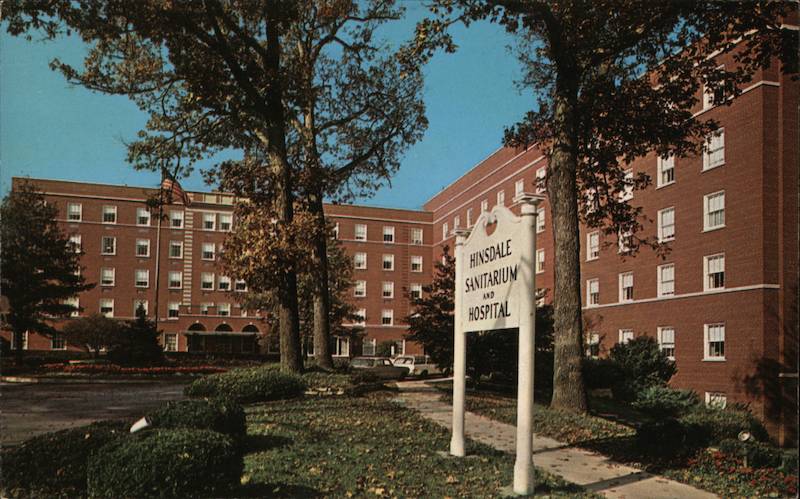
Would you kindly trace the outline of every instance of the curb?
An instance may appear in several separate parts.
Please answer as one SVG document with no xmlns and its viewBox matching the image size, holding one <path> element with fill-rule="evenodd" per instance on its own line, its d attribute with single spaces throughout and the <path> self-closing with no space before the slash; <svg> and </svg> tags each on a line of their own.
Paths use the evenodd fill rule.
<svg viewBox="0 0 800 499">
<path fill-rule="evenodd" d="M 0 382 L 13 383 L 38 383 L 40 382 L 39 378 L 26 377 L 16 376 L 0 376 Z"/>
</svg>

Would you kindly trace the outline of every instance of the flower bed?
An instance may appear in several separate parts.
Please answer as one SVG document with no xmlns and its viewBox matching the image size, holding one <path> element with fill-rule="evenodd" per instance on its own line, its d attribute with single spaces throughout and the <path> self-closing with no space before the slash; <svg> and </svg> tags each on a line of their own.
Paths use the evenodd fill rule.
<svg viewBox="0 0 800 499">
<path fill-rule="evenodd" d="M 96 374 L 119 375 L 137 375 L 150 376 L 184 374 L 207 374 L 218 373 L 227 371 L 227 369 L 214 366 L 164 366 L 142 367 L 124 367 L 113 364 L 46 364 L 41 367 L 48 371 L 52 371 L 77 374 Z"/>
</svg>

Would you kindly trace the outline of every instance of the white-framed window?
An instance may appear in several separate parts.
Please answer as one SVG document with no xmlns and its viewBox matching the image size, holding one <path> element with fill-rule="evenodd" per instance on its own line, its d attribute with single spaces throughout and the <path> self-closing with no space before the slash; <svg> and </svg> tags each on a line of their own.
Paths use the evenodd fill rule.
<svg viewBox="0 0 800 499">
<path fill-rule="evenodd" d="M 215 277 L 214 273 L 201 273 L 201 290 L 214 290 L 214 285 Z"/>
<path fill-rule="evenodd" d="M 381 325 L 388 326 L 394 325 L 393 324 L 393 309 L 383 309 L 381 313 Z"/>
<path fill-rule="evenodd" d="M 442 238 L 443 240 L 448 238 L 449 236 L 449 227 L 448 223 L 444 222 L 442 226 Z"/>
<path fill-rule="evenodd" d="M 73 221 L 78 222 L 82 220 L 82 203 L 67 203 L 67 220 L 73 222 Z"/>
<path fill-rule="evenodd" d="M 170 226 L 173 228 L 183 228 L 184 224 L 184 211 L 174 210 L 170 212 Z"/>
<path fill-rule="evenodd" d="M 536 301 L 536 305 L 537 307 L 541 307 L 545 305 L 546 291 L 544 288 L 537 288 L 534 293 Z"/>
<path fill-rule="evenodd" d="M 725 96 L 725 86 L 719 85 L 715 88 L 711 88 L 703 81 L 702 90 L 702 97 L 703 111 L 713 107 L 717 101 L 717 103 L 722 102 Z M 715 69 L 720 70 L 724 70 L 724 65 L 720 65 Z"/>
<path fill-rule="evenodd" d="M 704 327 L 704 360 L 725 360 L 725 323 L 717 323 L 715 324 L 705 324 Z"/>
<path fill-rule="evenodd" d="M 165 333 L 164 338 L 164 350 L 170 352 L 177 351 L 177 333 Z"/>
<path fill-rule="evenodd" d="M 365 326 L 366 324 L 367 312 L 366 308 L 362 308 L 357 310 L 356 314 L 357 318 L 354 323 L 356 325 Z"/>
<path fill-rule="evenodd" d="M 136 316 L 138 310 L 140 306 L 141 306 L 144 312 L 145 316 L 148 314 L 148 300 L 144 299 L 135 299 L 133 303 L 133 315 Z"/>
<path fill-rule="evenodd" d="M 362 355 L 367 356 L 375 356 L 377 348 L 376 349 L 377 344 L 377 340 L 374 338 L 364 338 L 362 345 Z"/>
<path fill-rule="evenodd" d="M 599 305 L 599 279 L 595 278 L 596 279 L 588 279 L 586 282 L 586 302 L 588 306 L 594 306 Z"/>
<path fill-rule="evenodd" d="M 420 228 L 412 228 L 411 231 L 411 243 L 415 245 L 422 245 L 423 243 L 423 230 Z"/>
<path fill-rule="evenodd" d="M 149 270 L 145 269 L 135 269 L 135 287 L 140 288 L 145 288 L 149 287 Z"/>
<path fill-rule="evenodd" d="M 51 350 L 66 350 L 66 342 L 63 334 L 58 332 L 54 332 L 51 336 Z"/>
<path fill-rule="evenodd" d="M 101 254 L 106 255 L 116 255 L 116 238 L 112 236 L 103 236 L 101 240 Z"/>
<path fill-rule="evenodd" d="M 178 271 L 170 271 L 168 274 L 168 289 L 182 289 L 182 272 Z"/>
<path fill-rule="evenodd" d="M 472 208 L 468 208 L 466 212 L 466 225 L 468 228 L 472 226 L 473 222 L 473 210 Z"/>
<path fill-rule="evenodd" d="M 454 223 L 453 225 L 454 229 L 458 229 L 460 226 L 460 216 L 456 215 L 454 218 Z"/>
<path fill-rule="evenodd" d="M 217 307 L 217 314 L 221 316 L 230 316 L 231 314 L 231 304 L 229 303 L 219 303 Z"/>
<path fill-rule="evenodd" d="M 594 358 L 598 358 L 600 354 L 600 337 L 598 333 L 589 333 L 588 338 L 588 347 L 587 352 L 588 356 Z"/>
<path fill-rule="evenodd" d="M 117 205 L 104 205 L 102 208 L 102 223 L 107 224 L 117 224 Z"/>
<path fill-rule="evenodd" d="M 632 233 L 629 231 L 618 231 L 618 253 L 623 254 L 630 252 L 631 248 L 632 237 Z"/>
<path fill-rule="evenodd" d="M 724 165 L 725 161 L 725 150 L 724 129 L 720 128 L 711 134 L 708 138 L 704 146 L 703 157 L 703 171 L 718 167 Z"/>
<path fill-rule="evenodd" d="M 202 315 L 209 315 L 210 311 L 210 309 L 214 306 L 214 302 L 210 302 L 206 303 L 201 303 L 200 306 L 200 311 Z"/>
<path fill-rule="evenodd" d="M 727 398 L 725 393 L 721 392 L 705 392 L 705 403 L 707 407 L 712 408 L 721 409 L 725 409 L 727 405 Z"/>
<path fill-rule="evenodd" d="M 242 279 L 236 279 L 234 283 L 234 291 L 239 292 L 246 292 L 248 288 L 247 287 L 246 281 Z"/>
<path fill-rule="evenodd" d="M 136 247 L 135 252 L 137 257 L 150 257 L 150 239 L 136 239 Z"/>
<path fill-rule="evenodd" d="M 175 258 L 179 259 L 183 257 L 183 241 L 170 241 L 169 246 L 169 258 Z"/>
<path fill-rule="evenodd" d="M 488 201 L 489 200 L 485 199 L 481 201 L 481 204 L 480 206 L 482 214 L 483 213 L 488 211 Z"/>
<path fill-rule="evenodd" d="M 665 353 L 670 359 L 675 360 L 675 331 L 673 327 L 658 327 L 657 333 L 658 335 L 658 340 L 661 351 Z"/>
<path fill-rule="evenodd" d="M 215 230 L 216 226 L 216 213 L 202 213 L 202 221 L 203 225 L 202 226 L 203 230 L 211 231 Z"/>
<path fill-rule="evenodd" d="M 623 190 L 620 196 L 621 201 L 627 201 L 633 199 L 633 188 L 634 190 L 633 181 L 633 173 L 632 169 L 628 169 L 624 171 L 624 183 Z"/>
<path fill-rule="evenodd" d="M 202 244 L 201 258 L 204 260 L 215 260 L 215 243 L 209 243 L 207 242 Z"/>
<path fill-rule="evenodd" d="M 151 216 L 150 211 L 146 208 L 137 208 L 136 213 L 136 224 L 140 226 L 149 226 L 151 222 Z"/>
<path fill-rule="evenodd" d="M 543 273 L 545 269 L 545 249 L 538 249 L 536 252 L 536 273 Z"/>
<path fill-rule="evenodd" d="M 619 329 L 619 343 L 624 344 L 628 343 L 630 341 L 634 338 L 634 333 L 632 329 Z"/>
<path fill-rule="evenodd" d="M 80 306 L 79 297 L 75 296 L 64 300 L 63 303 L 71 306 L 75 309 L 68 315 L 71 317 L 80 317 Z"/>
<path fill-rule="evenodd" d="M 367 285 L 366 281 L 362 280 L 355 281 L 354 290 L 354 297 L 366 297 L 367 293 Z"/>
<path fill-rule="evenodd" d="M 422 296 L 422 285 L 417 283 L 412 283 L 410 286 L 410 297 L 413 299 L 420 299 Z"/>
<path fill-rule="evenodd" d="M 504 206 L 505 204 L 505 191 L 501 189 L 501 190 L 497 192 L 496 197 L 496 205 L 499 206 Z"/>
<path fill-rule="evenodd" d="M 704 289 L 705 291 L 717 289 L 723 289 L 725 286 L 725 254 L 708 255 L 704 257 L 704 273 L 705 277 L 704 282 Z"/>
<path fill-rule="evenodd" d="M 231 289 L 231 283 L 232 281 L 230 277 L 220 275 L 218 278 L 218 290 L 223 291 L 230 291 Z"/>
<path fill-rule="evenodd" d="M 394 255 L 392 254 L 383 254 L 382 259 L 382 269 L 386 271 L 393 271 L 394 269 Z"/>
<path fill-rule="evenodd" d="M 658 233 L 660 242 L 672 241 L 675 237 L 675 211 L 674 206 L 660 210 L 658 213 Z"/>
<path fill-rule="evenodd" d="M 339 221 L 334 224 L 333 233 L 334 240 L 335 239 L 339 239 L 340 229 Z"/>
<path fill-rule="evenodd" d="M 515 196 L 518 196 L 523 193 L 524 189 L 524 179 L 520 179 L 515 182 Z"/>
<path fill-rule="evenodd" d="M 332 352 L 332 356 L 339 357 L 345 357 L 349 356 L 350 346 L 350 339 L 347 337 L 340 337 L 336 336 L 338 337 L 334 337 L 334 351 Z"/>
<path fill-rule="evenodd" d="M 597 207 L 596 206 L 596 188 L 589 188 L 584 192 L 583 196 L 586 209 L 586 212 L 590 214 L 595 212 Z"/>
<path fill-rule="evenodd" d="M 708 194 L 704 196 L 704 230 L 707 231 L 725 227 L 725 191 L 719 191 L 717 192 Z"/>
<path fill-rule="evenodd" d="M 28 350 L 28 335 L 29 337 L 28 331 L 24 331 L 21 336 L 22 344 L 22 350 Z M 11 338 L 11 350 L 17 350 L 17 335 L 12 333 Z"/>
<path fill-rule="evenodd" d="M 107 317 L 114 317 L 114 299 L 108 298 L 101 298 L 99 301 L 99 313 Z"/>
<path fill-rule="evenodd" d="M 657 268 L 658 290 L 658 297 L 669 296 L 673 296 L 675 293 L 675 265 L 671 263 L 658 266 Z"/>
<path fill-rule="evenodd" d="M 82 238 L 80 234 L 73 234 L 69 236 L 69 241 L 75 253 L 80 253 L 82 250 L 82 243 L 81 245 Z"/>
<path fill-rule="evenodd" d="M 586 260 L 589 261 L 595 260 L 599 258 L 600 248 L 600 238 L 599 231 L 595 231 L 587 234 L 587 243 Z"/>
<path fill-rule="evenodd" d="M 411 256 L 411 271 L 414 272 L 422 272 L 423 270 L 423 258 L 422 256 L 414 255 L 416 256 Z"/>
<path fill-rule="evenodd" d="M 673 154 L 657 158 L 657 187 L 663 187 L 671 184 L 675 182 L 675 171 L 674 164 L 675 158 Z"/>
<path fill-rule="evenodd" d="M 219 230 L 227 232 L 232 230 L 232 213 L 219 213 Z"/>
<path fill-rule="evenodd" d="M 100 269 L 100 282 L 101 286 L 115 286 L 115 267 L 104 267 Z"/>
<path fill-rule="evenodd" d="M 619 273 L 619 302 L 626 302 L 633 301 L 634 297 L 634 279 L 633 272 Z"/>
<path fill-rule="evenodd" d="M 386 299 L 394 297 L 394 282 L 390 281 L 386 281 L 382 283 L 382 298 L 386 298 Z"/>
<path fill-rule="evenodd" d="M 367 241 L 367 224 L 355 224 L 354 235 L 354 239 L 358 241 Z"/>
<path fill-rule="evenodd" d="M 171 319 L 175 319 L 179 318 L 180 314 L 180 302 L 169 302 L 168 305 L 168 318 Z"/>
<path fill-rule="evenodd" d="M 537 233 L 541 233 L 545 231 L 546 217 L 546 212 L 545 207 L 541 206 L 537 208 L 536 231 Z"/>
<path fill-rule="evenodd" d="M 535 178 L 536 190 L 536 194 L 543 194 L 546 190 L 546 167 L 541 167 L 536 170 Z"/>
<path fill-rule="evenodd" d="M 395 243 L 395 226 L 383 226 L 383 243 Z"/>
<path fill-rule="evenodd" d="M 354 255 L 354 268 L 357 269 L 362 270 L 367 268 L 367 253 L 363 252 L 356 252 Z"/>
</svg>

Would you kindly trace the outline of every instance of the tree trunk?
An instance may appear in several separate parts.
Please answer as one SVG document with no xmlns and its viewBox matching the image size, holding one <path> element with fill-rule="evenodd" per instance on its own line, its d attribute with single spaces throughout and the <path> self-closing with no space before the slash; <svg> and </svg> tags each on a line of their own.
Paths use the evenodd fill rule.
<svg viewBox="0 0 800 499">
<path fill-rule="evenodd" d="M 23 356 L 23 351 L 24 353 L 22 342 L 24 331 L 13 329 L 12 333 L 14 340 L 14 349 L 15 359 L 18 365 L 21 363 Z"/>
<path fill-rule="evenodd" d="M 326 223 L 324 213 L 324 207 L 321 193 L 316 192 L 310 196 L 310 208 L 313 214 L 317 231 L 313 249 L 313 262 L 315 273 L 314 279 L 313 302 L 314 321 L 313 330 L 314 354 L 317 365 L 327 369 L 333 368 L 333 362 L 331 354 L 330 331 L 330 302 Z"/>
</svg>

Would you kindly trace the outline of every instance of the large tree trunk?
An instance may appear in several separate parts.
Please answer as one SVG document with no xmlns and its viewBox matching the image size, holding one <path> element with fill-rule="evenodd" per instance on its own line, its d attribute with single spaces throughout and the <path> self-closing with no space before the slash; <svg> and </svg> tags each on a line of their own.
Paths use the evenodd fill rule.
<svg viewBox="0 0 800 499">
<path fill-rule="evenodd" d="M 313 303 L 314 320 L 313 331 L 314 352 L 316 363 L 323 368 L 333 368 L 333 362 L 331 354 L 330 331 L 330 306 L 329 275 L 327 249 L 327 234 L 322 195 L 317 192 L 310 196 L 310 208 L 314 217 L 317 231 L 313 249 L 313 262 L 315 274 L 314 278 Z"/>
</svg>

